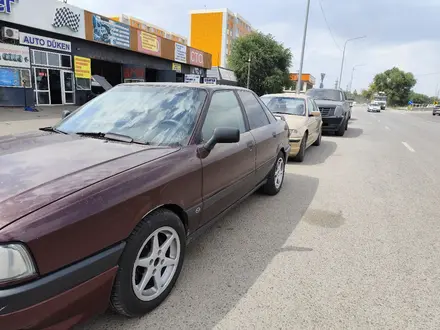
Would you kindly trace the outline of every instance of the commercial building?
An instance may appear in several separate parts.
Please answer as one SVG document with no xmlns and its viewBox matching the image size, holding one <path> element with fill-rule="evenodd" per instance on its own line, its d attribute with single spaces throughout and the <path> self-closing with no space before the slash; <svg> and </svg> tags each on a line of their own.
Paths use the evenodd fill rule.
<svg viewBox="0 0 440 330">
<path fill-rule="evenodd" d="M 194 10 L 190 12 L 190 33 L 189 42 L 190 46 L 197 48 L 212 54 L 212 65 L 228 68 L 228 58 L 231 52 L 232 44 L 233 40 L 250 33 L 254 31 L 250 23 L 238 14 L 230 11 L 228 8 L 223 9 L 209 10 Z"/>
<path fill-rule="evenodd" d="M 304 93 L 305 92 L 309 89 L 312 89 L 314 86 L 316 82 L 316 80 L 314 76 L 310 74 L 304 73 L 306 74 L 302 74 L 301 81 L 301 89 Z M 298 80 L 298 73 L 290 73 L 290 80 L 296 82 L 297 84 Z"/>
<path fill-rule="evenodd" d="M 144 21 L 138 18 L 123 14 L 115 16 L 109 16 L 110 19 L 126 24 L 138 29 L 151 33 L 160 37 L 168 39 L 186 45 L 188 44 L 188 39 L 185 37 L 175 33 L 171 32 L 147 22 Z"/>
<path fill-rule="evenodd" d="M 205 52 L 122 23 L 114 21 L 98 14 L 92 13 L 57 0 L 3 0 L 0 4 L 0 106 L 18 106 L 29 105 L 84 104 L 92 92 L 92 75 L 100 75 L 113 85 L 123 82 L 140 81 L 155 81 L 168 82 L 185 81 L 187 76 L 194 80 L 201 79 L 206 76 L 206 69 L 211 69 L 211 55 Z"/>
</svg>

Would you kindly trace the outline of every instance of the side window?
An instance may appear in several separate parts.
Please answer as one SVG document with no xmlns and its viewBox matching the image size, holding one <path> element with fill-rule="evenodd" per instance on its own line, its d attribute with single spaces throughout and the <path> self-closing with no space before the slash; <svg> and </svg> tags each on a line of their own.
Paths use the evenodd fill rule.
<svg viewBox="0 0 440 330">
<path fill-rule="evenodd" d="M 242 134 L 246 131 L 243 115 L 240 105 L 233 91 L 218 91 L 213 94 L 209 108 L 202 129 L 202 137 L 203 141 L 208 141 L 212 136 L 216 127 L 231 127 L 238 128 Z"/>
<path fill-rule="evenodd" d="M 306 115 L 310 115 L 313 111 L 316 111 L 314 102 L 312 102 L 314 101 L 310 98 L 307 99 L 308 103 L 307 101 L 308 105 L 308 114 Z"/>
<path fill-rule="evenodd" d="M 277 120 L 270 110 L 268 108 L 264 102 L 260 99 L 258 99 L 258 100 L 260 104 L 264 110 L 271 124 L 277 122 Z"/>
<path fill-rule="evenodd" d="M 312 98 L 312 102 L 314 107 L 314 111 L 320 112 L 318 111 L 320 111 L 319 108 L 314 100 Z"/>
<path fill-rule="evenodd" d="M 270 124 L 269 120 L 264 110 L 256 98 L 251 92 L 243 91 L 238 91 L 239 95 L 242 101 L 245 108 L 246 113 L 249 120 L 250 128 L 252 129 L 256 129 Z"/>
<path fill-rule="evenodd" d="M 344 92 L 343 94 L 341 91 L 341 99 L 342 101 L 346 101 L 347 99 L 346 93 Z"/>
</svg>

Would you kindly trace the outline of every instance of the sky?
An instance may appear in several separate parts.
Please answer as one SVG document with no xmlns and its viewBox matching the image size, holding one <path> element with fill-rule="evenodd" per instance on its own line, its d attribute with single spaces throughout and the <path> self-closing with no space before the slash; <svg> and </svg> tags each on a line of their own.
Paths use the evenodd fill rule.
<svg viewBox="0 0 440 330">
<path fill-rule="evenodd" d="M 361 90 L 367 88 L 376 74 L 382 72 L 395 66 L 402 70 L 412 72 L 417 80 L 415 91 L 433 96 L 440 87 L 440 0 L 311 0 L 309 21 L 303 72 L 312 74 L 319 85 L 321 73 L 325 73 L 324 86 L 329 87 L 334 86 L 339 76 L 343 47 L 346 40 L 364 35 L 367 37 L 347 43 L 345 66 L 341 87 L 346 88 L 350 82 L 353 73 L 352 89 Z M 290 72 L 296 72 L 299 68 L 303 33 L 307 0 L 239 0 L 173 0 L 151 1 L 92 0 L 68 0 L 69 3 L 102 15 L 127 14 L 144 20 L 165 29 L 189 37 L 189 11 L 195 9 L 212 9 L 227 8 L 240 14 L 255 28 L 264 33 L 269 33 L 291 50 L 294 58 Z"/>
</svg>

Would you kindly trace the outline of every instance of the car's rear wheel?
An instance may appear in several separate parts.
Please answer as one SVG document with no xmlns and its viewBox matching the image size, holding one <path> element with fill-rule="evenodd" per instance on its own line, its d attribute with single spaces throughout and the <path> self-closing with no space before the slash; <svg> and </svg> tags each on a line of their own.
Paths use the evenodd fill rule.
<svg viewBox="0 0 440 330">
<path fill-rule="evenodd" d="M 321 129 L 318 136 L 317 140 L 312 144 L 315 146 L 320 146 L 322 138 L 322 129 Z"/>
<path fill-rule="evenodd" d="M 272 196 L 278 194 L 281 189 L 282 185 L 284 181 L 285 169 L 285 156 L 281 151 L 277 157 L 276 161 L 273 168 L 269 174 L 267 178 L 266 184 L 262 187 L 262 191 L 266 194 Z"/>
<path fill-rule="evenodd" d="M 159 306 L 170 293 L 181 271 L 185 252 L 185 230 L 181 219 L 174 213 L 164 208 L 153 212 L 144 218 L 138 225 L 129 237 L 120 261 L 111 297 L 111 306 L 116 312 L 129 317 L 141 316 Z"/>
<path fill-rule="evenodd" d="M 305 158 L 305 154 L 307 146 L 308 133 L 306 132 L 301 140 L 300 149 L 298 153 L 293 159 L 294 161 L 299 162 L 303 162 L 304 158 Z"/>
</svg>

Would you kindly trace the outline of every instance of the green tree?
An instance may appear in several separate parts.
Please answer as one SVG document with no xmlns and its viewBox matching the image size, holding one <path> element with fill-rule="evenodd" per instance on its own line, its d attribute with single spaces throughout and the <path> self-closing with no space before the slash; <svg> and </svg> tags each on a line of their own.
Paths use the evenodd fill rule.
<svg viewBox="0 0 440 330">
<path fill-rule="evenodd" d="M 411 92 L 409 98 L 416 104 L 429 104 L 433 102 L 429 96 L 422 94 L 414 92 Z"/>
<path fill-rule="evenodd" d="M 231 54 L 228 59 L 228 64 L 235 73 L 239 86 L 246 87 L 248 74 L 248 61 L 251 57 L 250 72 L 250 88 L 259 95 L 282 92 L 284 87 L 291 87 L 292 84 L 289 78 L 289 69 L 291 65 L 292 56 L 291 51 L 275 40 L 272 35 L 266 35 L 259 32 L 255 32 L 239 38 L 234 41 L 232 45 Z"/>
<path fill-rule="evenodd" d="M 405 72 L 395 67 L 391 69 L 379 74 L 374 77 L 373 85 L 372 83 L 369 88 L 369 93 L 373 94 L 374 93 L 379 91 L 384 92 L 387 96 L 387 102 L 391 105 L 406 105 L 410 98 L 411 91 L 417 82 L 413 74 L 409 72 Z"/>
</svg>

